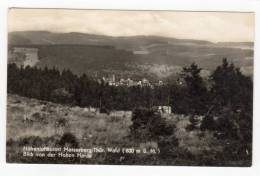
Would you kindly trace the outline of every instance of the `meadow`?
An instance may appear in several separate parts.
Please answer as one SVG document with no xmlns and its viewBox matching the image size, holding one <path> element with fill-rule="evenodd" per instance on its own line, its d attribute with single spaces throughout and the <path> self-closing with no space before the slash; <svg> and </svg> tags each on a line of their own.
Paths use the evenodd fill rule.
<svg viewBox="0 0 260 176">
<path fill-rule="evenodd" d="M 77 163 L 84 164 L 121 164 L 158 165 L 221 165 L 225 164 L 231 165 L 240 163 L 230 161 L 220 162 L 219 153 L 223 153 L 224 146 L 223 141 L 216 138 L 213 132 L 209 131 L 201 131 L 199 128 L 195 130 L 187 130 L 187 126 L 191 124 L 188 116 L 173 114 L 162 114 L 162 118 L 165 118 L 167 123 L 177 126 L 174 133 L 178 141 L 178 146 L 171 148 L 169 145 L 169 157 L 162 157 L 160 154 L 156 155 L 139 155 L 131 156 L 124 154 L 117 154 L 113 155 L 107 154 L 97 154 L 88 159 L 77 159 L 73 160 L 61 158 L 45 159 L 34 158 L 32 159 L 23 157 L 22 152 L 23 145 L 32 146 L 57 146 L 64 134 L 72 134 L 75 138 L 77 142 L 77 147 L 85 148 L 94 146 L 99 147 L 132 147 L 141 148 L 158 147 L 157 141 L 142 141 L 133 139 L 130 135 L 131 115 L 115 116 L 116 113 L 107 114 L 105 113 L 90 112 L 86 108 L 82 108 L 75 106 L 68 106 L 35 99 L 27 98 L 16 95 L 9 94 L 7 105 L 7 162 L 16 163 L 68 163 L 73 164 Z"/>
</svg>

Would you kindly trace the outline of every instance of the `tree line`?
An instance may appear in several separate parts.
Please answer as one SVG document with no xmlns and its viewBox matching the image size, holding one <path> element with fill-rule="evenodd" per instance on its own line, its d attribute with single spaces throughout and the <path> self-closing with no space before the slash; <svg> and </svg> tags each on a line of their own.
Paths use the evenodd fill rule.
<svg viewBox="0 0 260 176">
<path fill-rule="evenodd" d="M 168 103 L 166 96 L 169 96 L 168 90 L 169 90 L 168 86 L 156 86 L 153 88 L 146 86 L 145 87 L 135 86 L 130 87 L 124 86 L 110 86 L 101 79 L 99 81 L 93 77 L 83 74 L 80 76 L 74 74 L 69 70 L 64 70 L 60 72 L 57 68 L 54 67 L 50 69 L 46 67 L 43 69 L 28 66 L 24 67 L 23 66 L 19 67 L 15 64 L 8 64 L 8 93 L 12 93 L 31 98 L 34 98 L 47 101 L 51 101 L 56 103 L 74 105 L 82 107 L 90 106 L 108 110 L 131 110 L 137 107 L 151 107 L 157 105 L 164 105 Z"/>
<path fill-rule="evenodd" d="M 223 108 L 229 106 L 233 111 L 252 112 L 252 103 L 253 85 L 251 77 L 243 75 L 241 71 L 232 64 L 228 63 L 227 59 L 223 59 L 223 63 L 215 69 L 209 77 L 205 79 L 200 76 L 201 69 L 194 63 L 188 67 L 184 67 L 179 77 L 179 81 L 175 82 L 169 82 L 162 86 L 154 86 L 154 88 L 147 86 L 144 87 L 138 86 L 129 87 L 125 86 L 110 86 L 102 80 L 100 81 L 85 74 L 79 76 L 66 69 L 60 72 L 56 67 L 50 68 L 45 67 L 44 69 L 27 66 L 18 68 L 16 64 L 8 64 L 8 93 L 12 93 L 27 97 L 59 103 L 75 105 L 83 107 L 90 106 L 104 108 L 111 110 L 116 109 L 127 110 L 131 110 L 137 107 L 145 107 L 149 108 L 161 105 L 167 105 L 171 106 L 174 112 L 180 114 L 195 114 L 199 115 L 212 114 L 218 114 Z"/>
</svg>

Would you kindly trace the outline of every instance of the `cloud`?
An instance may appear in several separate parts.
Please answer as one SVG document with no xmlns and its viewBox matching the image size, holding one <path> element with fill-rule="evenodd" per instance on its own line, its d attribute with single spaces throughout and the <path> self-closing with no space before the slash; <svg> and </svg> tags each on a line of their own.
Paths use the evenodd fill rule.
<svg viewBox="0 0 260 176">
<path fill-rule="evenodd" d="M 8 22 L 9 26 L 9 31 L 42 30 L 57 32 L 78 32 L 116 36 L 154 35 L 169 37 L 206 40 L 217 42 L 220 41 L 254 41 L 254 13 L 249 13 L 213 12 L 192 12 L 170 11 L 124 11 L 102 10 L 90 10 L 46 9 L 10 9 Z"/>
</svg>

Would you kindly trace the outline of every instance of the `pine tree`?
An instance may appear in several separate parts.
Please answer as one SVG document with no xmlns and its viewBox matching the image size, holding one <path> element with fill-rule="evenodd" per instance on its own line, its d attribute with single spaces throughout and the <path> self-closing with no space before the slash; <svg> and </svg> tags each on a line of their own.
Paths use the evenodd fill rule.
<svg viewBox="0 0 260 176">
<path fill-rule="evenodd" d="M 205 113 L 207 109 L 208 99 L 208 92 L 205 84 L 202 77 L 201 78 L 200 73 L 202 69 L 198 67 L 195 63 L 193 63 L 188 67 L 184 67 L 181 73 L 181 78 L 184 82 L 184 85 L 180 86 L 172 86 L 172 89 L 176 88 L 174 89 L 176 90 L 172 90 L 171 99 L 171 103 L 174 109 L 178 111 L 180 112 L 178 113 L 190 114 L 194 115 L 197 114 L 201 114 Z"/>
</svg>

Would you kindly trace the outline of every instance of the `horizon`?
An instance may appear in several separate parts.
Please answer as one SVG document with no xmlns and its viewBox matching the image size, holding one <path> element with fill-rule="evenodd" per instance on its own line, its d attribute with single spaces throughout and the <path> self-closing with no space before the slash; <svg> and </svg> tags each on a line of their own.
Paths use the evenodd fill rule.
<svg viewBox="0 0 260 176">
<path fill-rule="evenodd" d="M 55 32 L 44 30 L 26 30 L 22 31 L 8 31 L 8 34 L 13 33 L 31 32 L 43 32 L 55 34 L 67 34 L 76 33 L 86 35 L 90 35 L 101 36 L 114 38 L 129 37 L 157 37 L 173 39 L 181 40 L 185 40 L 202 41 L 209 42 L 214 44 L 221 43 L 254 43 L 254 41 L 222 41 L 216 42 L 208 40 L 196 39 L 186 38 L 168 37 L 157 35 L 142 35 L 124 36 L 114 36 L 98 34 L 88 33 L 72 31 L 70 32 Z"/>
<path fill-rule="evenodd" d="M 209 12 L 187 11 L 144 11 L 110 10 L 86 10 L 64 9 L 30 9 L 10 8 L 8 15 L 8 32 L 31 31 L 46 31 L 54 33 L 81 33 L 95 35 L 100 35 L 114 37 L 150 36 L 157 36 L 169 38 L 184 39 L 209 41 L 214 43 L 223 42 L 254 42 L 254 13 L 250 12 Z"/>
</svg>

